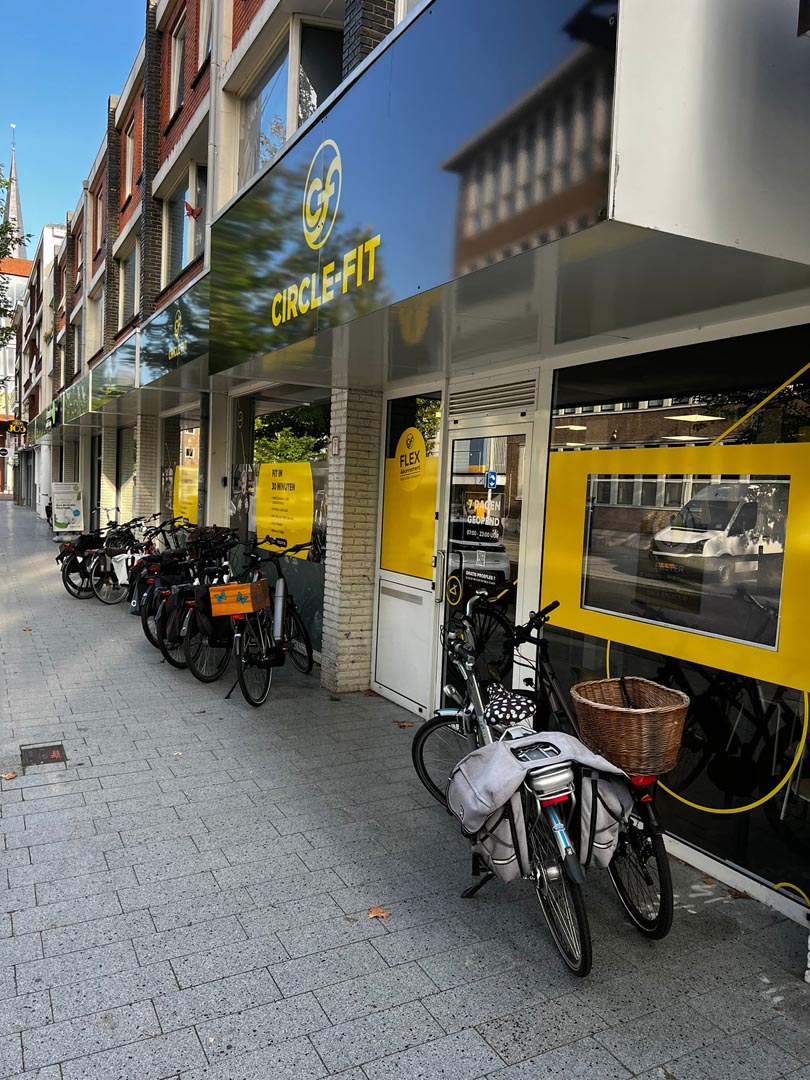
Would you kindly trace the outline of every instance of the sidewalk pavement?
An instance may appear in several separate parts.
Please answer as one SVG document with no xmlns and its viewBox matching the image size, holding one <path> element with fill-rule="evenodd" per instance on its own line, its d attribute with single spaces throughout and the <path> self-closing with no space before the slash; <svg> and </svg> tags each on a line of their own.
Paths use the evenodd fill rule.
<svg viewBox="0 0 810 1080">
<path fill-rule="evenodd" d="M 279 670 L 266 706 L 254 711 L 237 695 L 225 702 L 228 680 L 206 686 L 163 663 L 127 610 L 69 598 L 61 585 L 48 530 L 30 512 L 0 501 L 0 772 L 19 772 L 0 789 L 0 1075 L 55 1080 L 306 1080 L 333 1075 L 345 1080 L 510 1080 L 642 1077 L 646 1080 L 810 1080 L 810 989 L 803 981 L 807 930 L 676 862 L 676 922 L 667 940 L 647 943 L 625 922 L 604 873 L 589 874 L 587 897 L 594 941 L 594 972 L 584 981 L 571 977 L 556 954 L 529 886 L 490 885 L 472 901 L 458 895 L 468 880 L 469 854 L 452 821 L 420 788 L 409 758 L 413 717 L 374 695 L 329 696 L 313 678 Z M 64 741 L 68 764 L 19 769 L 19 744 Z M 385 920 L 367 917 L 372 905 L 391 913 Z"/>
</svg>

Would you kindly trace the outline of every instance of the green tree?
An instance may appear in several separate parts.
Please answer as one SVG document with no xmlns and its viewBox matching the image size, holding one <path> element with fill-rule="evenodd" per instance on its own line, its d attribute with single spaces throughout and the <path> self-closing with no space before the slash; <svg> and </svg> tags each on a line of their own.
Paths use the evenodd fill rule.
<svg viewBox="0 0 810 1080">
<path fill-rule="evenodd" d="M 256 437 L 254 448 L 254 460 L 256 464 L 283 462 L 296 462 L 321 459 L 325 456 L 325 439 L 307 435 L 297 435 L 289 428 L 282 428 L 271 437 Z"/>
<path fill-rule="evenodd" d="M 328 437 L 330 430 L 330 402 L 324 402 L 319 404 L 272 412 L 256 418 L 255 425 L 256 436 L 270 439 L 283 429 L 287 429 L 297 436 L 311 436 L 323 440 Z"/>
<path fill-rule="evenodd" d="M 5 222 L 3 218 L 8 190 L 9 182 L 4 176 L 0 166 L 0 262 L 11 256 L 17 245 L 26 238 L 18 235 L 14 222 Z M 9 290 L 9 284 L 6 276 L 0 273 L 0 347 L 4 346 L 9 343 L 16 333 L 15 329 L 10 323 L 14 311 L 14 307 Z"/>
</svg>

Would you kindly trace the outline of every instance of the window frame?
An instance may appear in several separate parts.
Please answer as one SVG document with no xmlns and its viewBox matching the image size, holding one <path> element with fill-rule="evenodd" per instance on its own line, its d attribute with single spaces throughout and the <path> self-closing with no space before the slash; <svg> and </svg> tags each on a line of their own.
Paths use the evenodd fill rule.
<svg viewBox="0 0 810 1080">
<path fill-rule="evenodd" d="M 171 31 L 170 40 L 169 97 L 169 121 L 182 107 L 185 100 L 185 76 L 187 33 L 187 13 L 185 8 Z M 182 62 L 179 61 L 178 52 L 182 57 Z M 178 66 L 180 78 L 178 83 Z M 182 46 L 179 44 L 182 36 Z"/>
<path fill-rule="evenodd" d="M 134 141 L 135 119 L 133 114 L 129 119 L 123 134 L 123 163 L 122 174 L 124 182 L 122 192 L 124 205 L 131 196 L 133 189 L 134 157 Z"/>
<path fill-rule="evenodd" d="M 213 45 L 213 12 L 214 4 L 213 0 L 199 0 L 198 13 L 197 67 L 198 71 L 211 54 Z"/>
<path fill-rule="evenodd" d="M 291 14 L 288 20 L 265 52 L 256 74 L 240 92 L 237 119 L 239 134 L 237 140 L 238 151 L 234 156 L 236 189 L 240 191 L 252 183 L 267 165 L 259 167 L 251 176 L 239 180 L 239 160 L 241 152 L 241 130 L 244 110 L 248 102 L 264 84 L 267 72 L 279 54 L 286 46 L 288 67 L 286 92 L 285 145 L 299 128 L 304 126 L 309 118 L 299 124 L 299 100 L 302 30 L 308 26 L 344 32 L 344 24 L 336 20 L 307 15 Z"/>
<path fill-rule="evenodd" d="M 163 200 L 161 268 L 161 288 L 166 288 L 193 262 L 201 256 L 205 257 L 207 238 L 205 234 L 208 215 L 208 179 L 206 175 L 206 202 L 201 215 L 197 219 L 187 218 L 188 224 L 184 241 L 184 262 L 176 273 L 170 276 L 169 226 L 170 204 L 181 190 L 187 190 L 189 199 L 196 197 L 198 169 L 203 167 L 207 171 L 207 162 L 192 160 L 187 163 L 186 171 L 182 173 L 170 192 Z M 195 242 L 198 228 L 203 234 L 202 250 L 195 253 Z"/>
<path fill-rule="evenodd" d="M 141 247 L 139 239 L 136 237 L 132 244 L 116 258 L 119 264 L 119 287 L 118 326 L 119 330 L 129 323 L 140 311 L 140 287 Z M 124 284 L 126 280 L 125 276 L 124 265 L 131 255 L 134 255 L 133 266 L 134 285 L 133 300 L 133 309 L 131 314 L 125 318 L 124 312 L 125 294 Z"/>
<path fill-rule="evenodd" d="M 102 247 L 103 241 L 104 207 L 104 188 L 102 185 L 98 190 L 93 193 L 93 218 L 94 240 L 94 255 L 98 254 Z"/>
</svg>

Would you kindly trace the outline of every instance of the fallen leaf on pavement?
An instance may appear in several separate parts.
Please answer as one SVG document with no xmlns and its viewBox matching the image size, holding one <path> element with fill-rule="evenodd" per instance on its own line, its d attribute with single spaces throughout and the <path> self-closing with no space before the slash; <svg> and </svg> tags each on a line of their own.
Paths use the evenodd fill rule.
<svg viewBox="0 0 810 1080">
<path fill-rule="evenodd" d="M 15 771 L 11 771 L 3 775 L 1 779 L 7 780 L 11 780 L 16 779 L 17 775 Z"/>
<path fill-rule="evenodd" d="M 750 895 L 743 891 L 733 888 L 729 889 L 730 896 L 734 899 L 751 899 Z"/>
<path fill-rule="evenodd" d="M 711 877 L 707 876 L 703 878 L 703 881 L 706 885 L 710 886 L 715 884 L 715 880 Z"/>
<path fill-rule="evenodd" d="M 413 726 L 413 723 L 409 721 L 398 721 L 398 727 L 402 729 L 403 728 L 409 728 Z"/>
<path fill-rule="evenodd" d="M 387 911 L 383 908 L 378 906 L 372 906 L 368 912 L 368 918 L 373 919 L 386 919 L 391 917 L 391 913 Z"/>
</svg>

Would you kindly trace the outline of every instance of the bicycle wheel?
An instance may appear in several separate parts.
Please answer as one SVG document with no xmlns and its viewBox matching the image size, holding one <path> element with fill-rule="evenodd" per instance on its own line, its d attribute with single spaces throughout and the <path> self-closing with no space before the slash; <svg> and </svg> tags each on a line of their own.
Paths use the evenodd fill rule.
<svg viewBox="0 0 810 1080">
<path fill-rule="evenodd" d="M 93 590 L 87 572 L 84 561 L 75 551 L 62 563 L 61 572 L 63 585 L 69 594 L 75 598 L 86 599 L 93 596 Z"/>
<path fill-rule="evenodd" d="M 304 674 L 309 674 L 313 666 L 313 652 L 310 638 L 302 619 L 296 608 L 288 602 L 285 608 L 284 632 L 287 648 L 287 654 L 297 668 Z"/>
<path fill-rule="evenodd" d="M 457 763 L 467 754 L 478 747 L 474 735 L 466 733 L 458 720 L 449 717 L 435 716 L 424 724 L 415 735 L 412 745 L 412 759 L 417 775 L 430 794 L 442 805 L 446 805 L 446 794 L 451 772 Z"/>
<path fill-rule="evenodd" d="M 184 635 L 181 635 L 178 641 L 167 641 L 165 637 L 166 619 L 164 611 L 161 618 L 156 621 L 156 634 L 158 646 L 166 662 L 175 667 L 181 669 L 186 668 Z"/>
<path fill-rule="evenodd" d="M 120 603 L 126 596 L 127 590 L 126 586 L 119 584 L 113 565 L 111 557 L 102 552 L 93 559 L 89 568 L 89 579 L 93 594 L 104 604 L 113 605 Z"/>
<path fill-rule="evenodd" d="M 532 876 L 538 901 L 545 920 L 556 945 L 566 964 L 575 975 L 583 978 L 590 972 L 592 961 L 592 947 L 588 920 L 581 888 L 567 877 L 550 821 L 533 800 L 527 804 L 526 823 Z"/>
<path fill-rule="evenodd" d="M 653 939 L 663 938 L 670 930 L 673 918 L 673 891 L 669 862 L 662 837 L 652 831 L 647 824 L 635 816 L 631 816 L 626 827 L 621 830 L 618 846 L 608 867 L 608 871 L 614 887 L 629 917 L 644 935 Z"/>
<path fill-rule="evenodd" d="M 484 682 L 497 680 L 511 687 L 513 660 L 513 642 L 514 628 L 504 613 L 490 603 L 483 603 L 475 608 L 470 619 L 475 643 L 476 668 L 479 678 Z"/>
<path fill-rule="evenodd" d="M 141 608 L 141 624 L 146 638 L 153 647 L 159 648 L 157 636 L 157 630 L 155 617 L 160 601 L 160 597 L 157 589 L 153 585 L 142 599 Z"/>
<path fill-rule="evenodd" d="M 220 678 L 226 669 L 231 655 L 231 643 L 222 644 L 210 641 L 207 635 L 199 629 L 196 614 L 192 611 L 184 639 L 184 655 L 187 667 L 193 676 L 202 682 L 208 683 L 213 682 Z"/>
<path fill-rule="evenodd" d="M 240 621 L 238 644 L 235 642 L 238 681 L 244 697 L 248 703 L 254 707 L 259 707 L 267 698 L 272 677 L 272 669 L 269 665 L 269 645 L 263 619 L 255 612 Z"/>
</svg>

